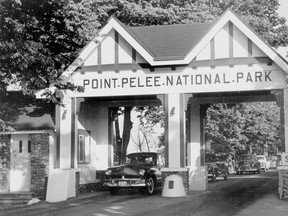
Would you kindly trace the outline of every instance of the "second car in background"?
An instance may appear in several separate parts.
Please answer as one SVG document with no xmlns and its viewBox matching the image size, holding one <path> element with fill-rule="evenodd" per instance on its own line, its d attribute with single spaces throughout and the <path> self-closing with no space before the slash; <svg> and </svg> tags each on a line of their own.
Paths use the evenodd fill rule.
<svg viewBox="0 0 288 216">
<path fill-rule="evenodd" d="M 270 161 L 267 160 L 266 156 L 262 155 L 256 155 L 257 160 L 260 162 L 260 169 L 265 172 L 266 170 L 267 172 L 270 168 Z"/>
<path fill-rule="evenodd" d="M 243 172 L 247 172 L 260 173 L 261 168 L 260 167 L 260 163 L 257 159 L 255 155 L 245 154 L 239 156 L 238 161 L 236 168 L 236 174 L 242 174 Z"/>
<path fill-rule="evenodd" d="M 214 154 L 206 154 L 205 157 L 205 162 L 207 166 L 207 171 L 208 179 L 211 179 L 212 182 L 215 182 L 218 177 L 223 177 L 225 181 L 226 180 L 228 179 L 228 168 L 226 160 L 226 155 Z"/>
</svg>

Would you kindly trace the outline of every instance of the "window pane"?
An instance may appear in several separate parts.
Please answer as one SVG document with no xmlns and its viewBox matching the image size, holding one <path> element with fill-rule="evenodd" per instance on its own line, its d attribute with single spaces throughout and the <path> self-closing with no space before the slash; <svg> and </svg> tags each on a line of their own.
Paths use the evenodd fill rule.
<svg viewBox="0 0 288 216">
<path fill-rule="evenodd" d="M 85 136 L 81 135 L 79 137 L 79 162 L 84 162 L 84 150 L 85 152 L 84 145 L 85 144 L 84 141 L 85 143 L 84 137 Z"/>
<path fill-rule="evenodd" d="M 28 144 L 28 153 L 31 153 L 31 141 L 29 139 Z"/>
<path fill-rule="evenodd" d="M 19 153 L 22 153 L 22 141 L 23 140 L 19 141 Z"/>
<path fill-rule="evenodd" d="M 90 162 L 90 142 L 89 141 L 90 137 L 86 137 L 85 148 L 85 162 Z"/>
</svg>

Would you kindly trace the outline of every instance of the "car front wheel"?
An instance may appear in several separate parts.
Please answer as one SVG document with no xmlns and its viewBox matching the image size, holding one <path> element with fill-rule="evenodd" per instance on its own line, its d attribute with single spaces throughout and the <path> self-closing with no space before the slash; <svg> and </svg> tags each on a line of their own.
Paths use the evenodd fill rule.
<svg viewBox="0 0 288 216">
<path fill-rule="evenodd" d="M 109 188 L 110 195 L 116 195 L 118 191 L 118 188 L 112 187 Z"/>
<path fill-rule="evenodd" d="M 146 190 L 148 195 L 152 195 L 154 192 L 155 186 L 154 179 L 151 177 L 149 177 L 146 181 Z"/>
</svg>

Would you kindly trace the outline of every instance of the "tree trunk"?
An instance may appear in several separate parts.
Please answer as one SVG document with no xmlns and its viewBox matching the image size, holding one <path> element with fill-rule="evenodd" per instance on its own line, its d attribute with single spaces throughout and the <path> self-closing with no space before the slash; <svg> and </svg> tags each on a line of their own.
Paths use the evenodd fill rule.
<svg viewBox="0 0 288 216">
<path fill-rule="evenodd" d="M 130 139 L 130 133 L 133 126 L 133 122 L 131 122 L 131 113 L 132 107 L 125 107 L 124 114 L 123 132 L 122 139 L 121 151 L 121 155 L 120 162 L 123 163 L 125 162 L 124 159 L 127 153 L 127 149 Z"/>
<path fill-rule="evenodd" d="M 121 153 L 121 148 L 122 140 L 120 136 L 119 123 L 118 117 L 116 118 L 115 119 L 115 126 L 116 142 L 116 147 L 115 151 L 117 159 L 117 162 L 120 163 Z"/>
<path fill-rule="evenodd" d="M 119 108 L 113 108 L 112 115 L 112 116 L 114 122 L 115 138 L 114 145 L 113 143 L 115 157 L 114 158 L 114 162 L 119 163 L 120 163 L 121 153 L 121 148 L 122 140 L 120 134 L 119 123 L 119 119 L 118 112 Z"/>
</svg>

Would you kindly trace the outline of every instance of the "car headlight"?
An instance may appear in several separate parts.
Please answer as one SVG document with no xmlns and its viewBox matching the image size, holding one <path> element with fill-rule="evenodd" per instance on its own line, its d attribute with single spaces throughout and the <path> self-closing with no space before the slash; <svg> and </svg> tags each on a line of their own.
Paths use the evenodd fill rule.
<svg viewBox="0 0 288 216">
<path fill-rule="evenodd" d="M 109 169 L 105 171 L 105 175 L 111 175 L 112 171 Z"/>
<path fill-rule="evenodd" d="M 145 174 L 145 170 L 144 169 L 140 169 L 139 172 L 139 174 L 143 176 Z"/>
</svg>

